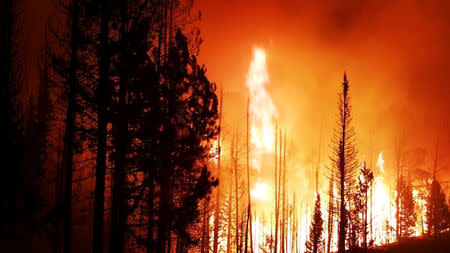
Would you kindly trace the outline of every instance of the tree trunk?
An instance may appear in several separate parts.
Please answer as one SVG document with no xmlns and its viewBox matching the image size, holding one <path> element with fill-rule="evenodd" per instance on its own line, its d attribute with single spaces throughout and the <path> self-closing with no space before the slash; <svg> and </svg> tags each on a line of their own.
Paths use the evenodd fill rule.
<svg viewBox="0 0 450 253">
<path fill-rule="evenodd" d="M 247 162 L 247 194 L 248 199 L 247 220 L 247 229 L 249 229 L 250 235 L 250 252 L 253 253 L 253 243 L 252 222 L 251 204 L 250 185 L 250 174 L 249 153 L 249 107 L 250 101 L 248 98 L 247 107 L 247 120 L 246 128 L 247 126 L 246 143 L 246 150 L 247 156 L 246 154 Z M 247 244 L 248 238 L 248 234 L 246 231 L 245 246 L 245 251 L 246 253 L 248 249 Z"/>
<path fill-rule="evenodd" d="M 78 0 L 73 0 L 71 8 L 72 28 L 72 35 L 70 43 L 71 52 L 70 59 L 70 70 L 68 84 L 68 101 L 66 114 L 65 137 L 65 145 L 64 149 L 65 155 L 64 169 L 65 173 L 64 192 L 64 246 L 63 248 L 65 253 L 69 253 L 71 249 L 71 233 L 72 189 L 73 156 L 75 124 L 75 90 L 77 86 L 77 80 L 76 71 L 78 63 L 77 59 L 77 55 L 80 37 L 78 24 L 79 16 L 79 5 Z"/>
<path fill-rule="evenodd" d="M 119 92 L 119 113 L 116 136 L 117 154 L 116 162 L 113 175 L 113 185 L 112 216 L 110 246 L 110 253 L 119 253 L 124 251 L 124 235 L 126 224 L 127 213 L 126 212 L 126 196 L 125 192 L 126 174 L 126 156 L 128 152 L 128 128 L 127 105 L 127 98 L 129 79 L 129 72 L 126 67 L 126 63 L 129 53 L 129 48 L 127 32 L 128 14 L 127 5 L 125 2 L 121 2 L 120 6 L 121 26 L 120 56 L 121 65 L 120 69 Z"/>
<path fill-rule="evenodd" d="M 106 163 L 106 149 L 107 127 L 107 110 L 106 99 L 108 97 L 109 68 L 110 62 L 108 39 L 109 27 L 109 21 L 108 0 L 103 0 L 102 2 L 100 36 L 99 56 L 100 60 L 99 67 L 99 79 L 96 94 L 96 98 L 98 102 L 98 122 L 97 145 L 96 170 L 95 189 L 93 235 L 93 253 L 103 253 L 103 240 L 104 198 L 105 183 Z"/>
<path fill-rule="evenodd" d="M 333 218 L 334 206 L 333 208 L 334 202 L 334 191 L 333 187 L 334 179 L 334 175 L 332 172 L 332 174 L 329 185 L 329 200 L 328 207 L 328 230 L 327 253 L 330 253 L 332 239 L 333 229 Z"/>
<path fill-rule="evenodd" d="M 278 137 L 278 130 L 276 126 L 275 131 L 275 148 L 274 152 L 275 156 L 274 158 L 275 162 L 275 188 L 275 197 L 274 195 L 275 201 L 275 236 L 274 241 L 275 239 L 274 246 L 274 253 L 277 253 L 278 247 L 278 235 L 279 207 L 279 189 L 278 172 L 278 168 L 277 151 L 278 147 L 277 143 Z"/>
<path fill-rule="evenodd" d="M 209 253 L 209 210 L 208 205 L 209 207 L 209 202 L 207 201 L 206 200 L 203 208 L 202 227 L 202 236 L 201 253 Z"/>
<path fill-rule="evenodd" d="M 232 185 L 230 182 L 228 201 L 228 207 L 227 205 L 228 211 L 227 230 L 227 244 L 226 249 L 227 253 L 230 253 L 231 251 L 231 234 L 232 216 Z"/>
<path fill-rule="evenodd" d="M 234 168 L 235 198 L 235 227 L 236 247 L 236 252 L 240 252 L 240 248 L 239 245 L 240 241 L 239 228 L 239 191 L 238 170 L 238 147 L 237 149 L 238 141 L 238 136 L 236 132 L 236 134 L 234 146 L 234 151 L 233 153 L 235 157 L 234 158 Z"/>
<path fill-rule="evenodd" d="M 214 216 L 215 214 L 214 221 L 214 234 L 213 249 L 213 253 L 217 253 L 218 249 L 219 224 L 220 220 L 220 206 L 221 188 L 221 184 L 219 183 L 216 190 L 215 209 Z M 219 123 L 218 142 L 217 147 L 218 145 L 218 152 L 217 177 L 220 182 L 221 178 L 221 129 L 222 111 L 223 99 L 222 90 L 221 88 L 220 94 L 220 98 L 219 119 Z"/>
</svg>

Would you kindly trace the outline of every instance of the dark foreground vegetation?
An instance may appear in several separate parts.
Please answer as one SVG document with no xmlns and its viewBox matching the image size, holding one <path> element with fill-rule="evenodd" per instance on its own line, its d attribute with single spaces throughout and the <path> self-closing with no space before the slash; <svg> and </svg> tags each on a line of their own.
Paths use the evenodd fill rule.
<svg viewBox="0 0 450 253">
<path fill-rule="evenodd" d="M 402 240 L 396 243 L 391 244 L 379 247 L 369 250 L 369 252 L 374 253 L 402 253 L 406 252 L 411 253 L 422 253 L 426 252 L 433 253 L 446 253 L 450 252 L 450 232 L 446 232 L 433 237 L 428 236 L 420 237 L 410 238 Z"/>
</svg>

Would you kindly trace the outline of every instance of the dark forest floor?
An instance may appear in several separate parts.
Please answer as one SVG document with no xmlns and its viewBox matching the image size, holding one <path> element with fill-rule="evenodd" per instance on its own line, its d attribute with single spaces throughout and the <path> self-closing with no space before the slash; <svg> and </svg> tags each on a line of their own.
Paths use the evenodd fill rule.
<svg viewBox="0 0 450 253">
<path fill-rule="evenodd" d="M 450 253 L 450 232 L 446 232 L 441 234 L 434 238 L 432 237 L 419 237 L 407 239 L 403 240 L 399 242 L 375 248 L 368 251 L 371 253 L 442 253 Z"/>
</svg>

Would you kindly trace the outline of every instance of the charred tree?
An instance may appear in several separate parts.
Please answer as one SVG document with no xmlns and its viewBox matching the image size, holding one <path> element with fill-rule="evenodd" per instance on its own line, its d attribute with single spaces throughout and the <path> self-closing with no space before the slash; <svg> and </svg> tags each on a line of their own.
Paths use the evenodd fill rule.
<svg viewBox="0 0 450 253">
<path fill-rule="evenodd" d="M 328 199 L 329 197 L 328 204 L 328 211 L 327 232 L 327 239 L 326 252 L 329 253 L 331 249 L 333 231 L 334 223 L 334 214 L 335 210 L 334 203 L 334 173 L 332 173 L 330 178 L 329 180 Z"/>
<path fill-rule="evenodd" d="M 214 222 L 214 230 L 213 249 L 213 253 L 217 253 L 218 249 L 218 246 L 220 219 L 221 188 L 220 184 L 219 184 L 216 189 L 215 203 Z M 220 97 L 219 114 L 218 133 L 217 146 L 218 148 L 217 153 L 218 151 L 217 158 L 217 177 L 220 181 L 221 177 L 221 129 L 222 111 L 223 99 L 222 88 L 220 91 Z"/>
<path fill-rule="evenodd" d="M 247 227 L 246 227 L 244 252 L 247 253 L 248 247 L 247 245 L 248 241 L 248 237 L 250 237 L 250 252 L 253 253 L 253 242 L 252 221 L 251 201 L 250 188 L 250 174 L 249 151 L 250 153 L 249 140 L 250 129 L 249 122 L 249 109 L 250 99 L 248 99 L 247 104 L 246 131 L 247 132 L 246 137 L 246 153 L 247 161 L 246 165 L 247 171 L 247 197 L 248 201 L 247 212 Z M 250 232 L 250 235 L 247 233 Z"/>
<path fill-rule="evenodd" d="M 278 137 L 278 130 L 276 126 L 275 131 L 275 140 L 274 159 L 275 163 L 274 164 L 274 177 L 275 181 L 274 186 L 275 189 L 274 194 L 275 192 L 274 196 L 275 204 L 274 202 L 275 209 L 274 214 L 275 212 L 275 236 L 274 241 L 275 239 L 274 246 L 274 252 L 276 253 L 278 250 L 278 241 L 279 221 L 279 176 L 278 159 L 277 155 L 278 151 L 278 147 L 277 143 Z"/>
</svg>

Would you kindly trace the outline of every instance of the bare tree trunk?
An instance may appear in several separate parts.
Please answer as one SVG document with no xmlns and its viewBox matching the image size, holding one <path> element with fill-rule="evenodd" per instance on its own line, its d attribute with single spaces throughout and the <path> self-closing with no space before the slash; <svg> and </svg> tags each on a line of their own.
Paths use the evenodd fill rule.
<svg viewBox="0 0 450 253">
<path fill-rule="evenodd" d="M 280 127 L 279 134 L 279 158 L 278 162 L 279 162 L 278 166 L 279 170 L 278 177 L 278 212 L 280 212 L 280 208 L 281 208 L 281 219 L 283 215 L 283 208 L 282 203 L 283 193 L 282 189 L 283 183 L 282 179 L 283 179 L 282 155 L 283 147 L 282 134 L 282 130 Z M 281 220 L 280 223 L 280 249 L 283 250 L 283 242 L 284 244 L 283 237 L 283 220 Z M 280 213 L 278 215 L 278 220 L 280 217 Z"/>
<path fill-rule="evenodd" d="M 108 0 L 102 0 L 101 8 L 100 44 L 98 53 L 100 58 L 99 69 L 99 79 L 96 94 L 96 98 L 98 101 L 98 122 L 97 145 L 96 170 L 95 193 L 94 207 L 93 238 L 93 253 L 103 253 L 103 235 L 104 199 L 106 164 L 106 149 L 107 127 L 107 110 L 106 99 L 108 97 L 108 89 L 110 56 L 108 50 L 109 17 L 110 17 L 108 8 L 109 2 Z"/>
<path fill-rule="evenodd" d="M 275 177 L 274 175 L 275 181 L 275 197 L 274 195 L 275 201 L 275 236 L 274 241 L 275 239 L 274 248 L 274 252 L 277 253 L 278 247 L 278 235 L 279 207 L 279 196 L 278 198 L 279 193 L 279 189 L 278 183 L 279 185 L 278 178 L 278 168 L 277 170 L 278 165 L 277 152 L 278 147 L 277 143 L 278 137 L 278 130 L 276 126 L 275 131 L 275 147 L 274 151 L 275 157 L 274 156 L 275 164 Z"/>
<path fill-rule="evenodd" d="M 239 195 L 238 190 L 239 192 L 238 183 L 239 185 L 238 178 L 238 147 L 237 149 L 238 141 L 238 134 L 236 133 L 234 145 L 233 149 L 234 149 L 233 153 L 234 157 L 234 168 L 235 198 L 235 213 L 236 211 L 235 218 L 235 227 L 236 247 L 236 252 L 240 252 L 240 246 L 239 248 L 240 243 L 239 228 Z"/>
<path fill-rule="evenodd" d="M 221 184 L 219 184 L 216 189 L 215 209 L 214 216 L 214 232 L 213 249 L 213 253 L 217 253 L 218 249 L 218 243 L 220 216 L 220 206 L 221 188 Z M 220 98 L 219 119 L 219 123 L 218 142 L 217 147 L 218 145 L 218 158 L 217 173 L 217 177 L 220 181 L 221 179 L 221 126 L 222 114 L 223 96 L 222 89 L 221 87 L 220 94 Z"/>
<path fill-rule="evenodd" d="M 77 56 L 80 39 L 79 22 L 79 4 L 78 0 L 73 0 L 71 8 L 72 28 L 72 35 L 70 45 L 71 51 L 70 60 L 70 64 L 68 100 L 66 115 L 65 136 L 65 144 L 64 151 L 65 155 L 64 160 L 65 160 L 64 165 L 65 177 L 64 188 L 64 246 L 63 248 L 65 253 L 69 253 L 71 250 L 71 222 L 72 200 L 72 184 L 73 162 L 74 135 L 75 129 L 75 90 L 78 84 L 77 81 L 76 71 L 78 63 Z"/>
<path fill-rule="evenodd" d="M 209 251 L 209 202 L 207 201 L 205 201 L 204 208 L 203 207 L 202 228 L 202 238 L 201 253 L 209 253 L 210 249 Z"/>
<path fill-rule="evenodd" d="M 400 237 L 400 218 L 399 214 L 401 210 L 400 203 L 400 196 L 399 191 L 400 193 L 399 185 L 399 181 L 401 177 L 401 149 L 399 143 L 397 143 L 396 152 L 397 159 L 396 162 L 397 171 L 396 174 L 396 191 L 397 193 L 395 201 L 396 208 L 396 212 L 395 216 L 396 220 L 396 226 L 395 235 L 397 239 L 397 241 Z"/>
<path fill-rule="evenodd" d="M 328 191 L 329 196 L 328 211 L 328 236 L 327 249 L 327 253 L 330 253 L 332 239 L 333 229 L 333 222 L 334 202 L 334 191 L 333 187 L 334 181 L 334 173 L 332 173 L 332 175 L 330 179 L 329 188 L 329 193 Z"/>
<path fill-rule="evenodd" d="M 286 241 L 287 243 L 286 236 L 287 225 L 286 218 L 287 220 L 286 209 L 286 129 L 284 132 L 284 137 L 283 137 L 282 136 L 282 131 L 281 129 L 280 136 L 280 145 L 282 146 L 283 150 L 283 157 L 281 160 L 281 151 L 280 154 L 280 167 L 282 170 L 282 200 L 281 198 L 282 204 L 282 213 L 281 230 L 282 228 L 281 235 L 281 253 L 285 253 L 286 249 Z M 281 162 L 283 162 L 283 166 L 281 166 Z M 282 137 L 284 139 L 284 143 L 283 141 Z"/>
<path fill-rule="evenodd" d="M 246 128 L 247 128 L 246 135 L 246 150 L 247 156 L 246 154 L 247 161 L 246 165 L 247 169 L 247 195 L 248 199 L 247 218 L 247 231 L 249 228 L 250 236 L 250 252 L 253 253 L 253 243 L 252 222 L 251 202 L 250 187 L 250 174 L 249 153 L 249 109 L 250 99 L 248 99 L 247 104 L 247 118 L 246 123 L 247 121 Z M 248 231 L 246 232 L 245 245 L 245 252 L 247 252 L 248 248 L 247 244 L 248 240 Z"/>
<path fill-rule="evenodd" d="M 228 202 L 227 208 L 228 208 L 227 230 L 227 244 L 226 249 L 227 253 L 230 253 L 231 251 L 231 242 L 232 218 L 232 191 L 233 193 L 232 187 L 232 183 L 230 183 L 229 186 L 229 192 L 228 199 L 227 204 Z"/>
<path fill-rule="evenodd" d="M 128 7 L 126 2 L 121 2 L 120 7 L 121 25 L 120 56 L 121 66 L 119 74 L 120 75 L 119 86 L 119 119 L 117 123 L 116 137 L 117 155 L 113 176 L 113 187 L 112 191 L 113 195 L 112 206 L 111 229 L 110 248 L 110 253 L 119 253 L 124 251 L 124 235 L 126 224 L 126 219 L 127 215 L 126 210 L 126 196 L 125 192 L 126 176 L 126 156 L 128 152 L 128 128 L 127 97 L 129 81 L 129 72 L 126 67 L 126 63 L 129 53 L 128 30 Z"/>
<path fill-rule="evenodd" d="M 373 239 L 373 180 L 370 184 L 370 221 L 369 219 L 370 225 L 370 241 L 374 240 Z"/>
<path fill-rule="evenodd" d="M 293 194 L 292 209 L 291 234 L 291 252 L 297 252 L 296 246 L 297 236 L 297 226 L 296 221 L 297 223 L 296 210 L 296 198 L 295 191 Z"/>
<path fill-rule="evenodd" d="M 368 232 L 367 228 L 368 222 L 367 218 L 368 216 L 368 195 L 367 190 L 366 188 L 365 194 L 365 198 L 364 207 L 365 205 L 364 214 L 364 232 L 363 244 L 364 252 L 368 253 L 367 252 L 367 236 Z"/>
</svg>

